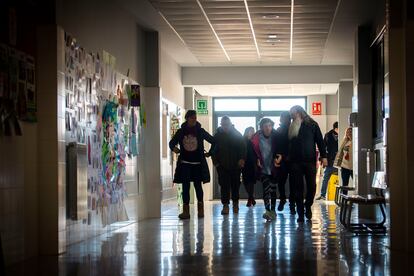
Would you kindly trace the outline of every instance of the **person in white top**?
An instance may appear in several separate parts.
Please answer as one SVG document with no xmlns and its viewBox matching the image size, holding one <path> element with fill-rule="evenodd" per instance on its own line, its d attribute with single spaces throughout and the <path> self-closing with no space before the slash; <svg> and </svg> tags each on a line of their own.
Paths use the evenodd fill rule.
<svg viewBox="0 0 414 276">
<path fill-rule="evenodd" d="M 335 159 L 334 166 L 341 169 L 341 176 L 343 184 L 341 185 L 346 186 L 348 186 L 350 177 L 353 177 L 353 169 L 352 146 L 352 129 L 353 128 L 349 127 L 346 129 L 345 136 L 342 142 Z M 347 194 L 346 190 L 342 193 Z"/>
</svg>

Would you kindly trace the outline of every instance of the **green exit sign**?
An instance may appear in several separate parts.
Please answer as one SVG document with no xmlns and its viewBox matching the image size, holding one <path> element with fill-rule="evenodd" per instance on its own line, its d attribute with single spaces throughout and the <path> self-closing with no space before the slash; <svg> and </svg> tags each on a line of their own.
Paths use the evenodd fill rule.
<svg viewBox="0 0 414 276">
<path fill-rule="evenodd" d="M 207 100 L 197 100 L 197 113 L 200 114 L 204 115 L 208 114 L 208 105 Z"/>
</svg>

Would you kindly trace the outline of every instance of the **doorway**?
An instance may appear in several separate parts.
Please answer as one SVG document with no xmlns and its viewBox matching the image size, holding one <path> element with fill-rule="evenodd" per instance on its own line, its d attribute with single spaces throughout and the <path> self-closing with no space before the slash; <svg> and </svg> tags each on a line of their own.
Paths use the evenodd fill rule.
<svg viewBox="0 0 414 276">
<path fill-rule="evenodd" d="M 265 117 L 270 119 L 275 122 L 275 128 L 279 127 L 280 116 L 283 111 L 288 111 L 293 105 L 301 105 L 306 111 L 306 97 L 225 97 L 221 97 L 219 98 L 213 98 L 213 126 L 214 132 L 220 125 L 220 121 L 223 116 L 228 116 L 231 120 L 235 128 L 243 135 L 244 131 L 247 127 L 254 127 L 255 130 L 258 130 L 258 126 L 261 119 Z M 218 179 L 216 171 L 214 171 L 213 182 L 213 199 L 220 199 L 220 188 L 218 183 Z M 246 199 L 248 197 L 243 185 L 241 185 L 240 192 L 240 199 Z M 261 185 L 256 185 L 255 190 L 255 194 L 260 197 L 262 193 L 261 189 Z"/>
</svg>

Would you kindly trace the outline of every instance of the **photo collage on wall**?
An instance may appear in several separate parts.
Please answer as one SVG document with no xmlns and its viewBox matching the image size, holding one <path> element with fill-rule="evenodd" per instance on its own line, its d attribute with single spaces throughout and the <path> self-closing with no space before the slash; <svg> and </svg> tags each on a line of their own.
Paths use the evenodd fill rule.
<svg viewBox="0 0 414 276">
<path fill-rule="evenodd" d="M 139 153 L 140 135 L 142 127 L 140 94 L 139 93 L 132 98 L 131 87 L 137 90 L 137 85 L 131 85 L 128 77 L 123 76 L 115 71 L 115 58 L 105 51 L 101 55 L 86 52 L 83 48 L 79 46 L 76 40 L 65 33 L 65 82 L 66 112 L 65 116 L 66 134 L 66 142 L 76 142 L 87 146 L 88 174 L 88 203 L 88 224 L 92 224 L 93 214 L 99 214 L 103 227 L 115 222 L 129 220 L 124 205 L 124 199 L 127 195 L 124 180 L 127 158 L 135 158 Z"/>
<path fill-rule="evenodd" d="M 22 135 L 22 132 L 19 121 L 36 122 L 36 112 L 37 108 L 36 101 L 35 70 L 35 58 L 4 44 L 0 44 L 0 136 Z"/>
</svg>

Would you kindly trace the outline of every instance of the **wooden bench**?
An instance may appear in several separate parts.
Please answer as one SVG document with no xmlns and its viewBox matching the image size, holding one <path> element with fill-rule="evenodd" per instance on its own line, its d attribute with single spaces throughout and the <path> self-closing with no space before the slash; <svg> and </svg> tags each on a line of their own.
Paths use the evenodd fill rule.
<svg viewBox="0 0 414 276">
<path fill-rule="evenodd" d="M 339 200 L 340 202 L 340 221 L 343 226 L 348 230 L 354 233 L 359 234 L 386 234 L 387 231 L 384 225 L 386 221 L 386 201 L 384 196 L 384 192 L 387 188 L 385 180 L 385 173 L 380 171 L 375 172 L 374 179 L 372 183 L 372 188 L 374 188 L 375 194 L 370 194 L 366 196 L 356 195 L 348 195 L 342 194 Z M 366 223 L 360 222 L 355 223 L 351 223 L 352 211 L 355 204 L 360 205 L 372 205 L 379 206 L 381 212 L 382 218 L 379 222 Z"/>
</svg>

